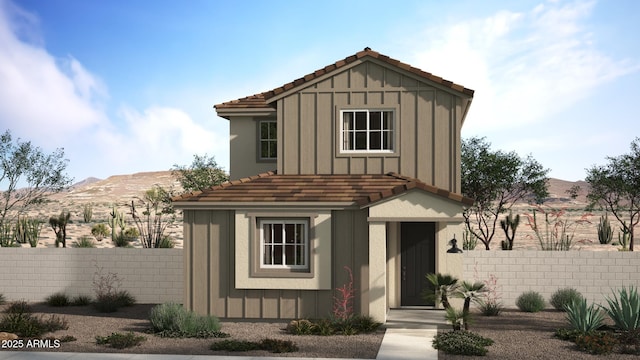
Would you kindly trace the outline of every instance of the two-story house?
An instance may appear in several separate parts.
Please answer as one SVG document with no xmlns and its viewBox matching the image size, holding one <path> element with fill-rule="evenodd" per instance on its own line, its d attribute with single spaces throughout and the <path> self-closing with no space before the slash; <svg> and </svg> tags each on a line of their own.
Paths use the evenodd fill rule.
<svg viewBox="0 0 640 360">
<path fill-rule="evenodd" d="M 230 122 L 230 182 L 204 191 L 174 199 L 174 205 L 184 212 L 185 294 L 184 305 L 189 309 L 226 318 L 315 318 L 330 315 L 336 288 L 350 281 L 345 266 L 352 270 L 356 289 L 355 311 L 385 321 L 388 308 L 424 304 L 421 294 L 427 272 L 447 272 L 460 264 L 459 256 L 447 253 L 449 239 L 462 236 L 463 208 L 473 201 L 460 195 L 460 134 L 474 91 L 367 49 L 273 90 L 216 105 L 217 114 Z"/>
</svg>

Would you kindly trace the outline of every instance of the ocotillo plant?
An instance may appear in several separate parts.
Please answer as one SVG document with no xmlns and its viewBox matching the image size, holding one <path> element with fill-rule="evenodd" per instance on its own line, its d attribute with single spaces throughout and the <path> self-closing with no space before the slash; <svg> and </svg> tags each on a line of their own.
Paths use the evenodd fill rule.
<svg viewBox="0 0 640 360">
<path fill-rule="evenodd" d="M 89 223 L 91 221 L 93 213 L 93 205 L 92 203 L 88 203 L 83 206 L 83 219 L 85 223 Z"/>
<path fill-rule="evenodd" d="M 606 216 L 601 216 L 600 221 L 597 228 L 598 238 L 600 244 L 608 244 L 612 241 L 613 237 L 613 231 L 610 225 L 607 214 Z"/>
<path fill-rule="evenodd" d="M 513 250 L 513 243 L 516 231 L 520 221 L 520 215 L 518 214 L 514 217 L 510 211 L 508 215 L 504 219 L 500 221 L 500 225 L 504 232 L 507 239 L 507 241 L 502 241 L 501 246 L 502 244 L 502 250 Z"/>
<path fill-rule="evenodd" d="M 49 223 L 53 230 L 56 235 L 56 242 L 55 240 L 56 247 L 59 247 L 61 243 L 63 247 L 66 247 L 66 227 L 69 222 L 70 216 L 70 212 L 65 213 L 63 210 L 58 217 L 52 217 L 49 219 Z"/>
<path fill-rule="evenodd" d="M 115 205 L 114 205 L 110 214 L 111 217 L 108 220 L 109 224 L 111 228 L 111 235 L 112 241 L 115 241 L 117 236 L 116 231 L 116 226 L 119 227 L 121 232 L 123 231 L 126 225 L 124 217 L 124 213 L 118 211 Z"/>
<path fill-rule="evenodd" d="M 15 234 L 16 240 L 20 243 L 29 243 L 32 248 L 37 246 L 40 233 L 41 229 L 41 221 L 37 219 L 31 219 L 27 217 L 19 217 L 16 224 L 15 229 Z"/>
</svg>

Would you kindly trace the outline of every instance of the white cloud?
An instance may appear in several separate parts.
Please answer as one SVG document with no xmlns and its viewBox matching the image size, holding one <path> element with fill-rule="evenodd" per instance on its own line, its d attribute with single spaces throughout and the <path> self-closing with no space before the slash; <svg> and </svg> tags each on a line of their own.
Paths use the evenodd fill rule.
<svg viewBox="0 0 640 360">
<path fill-rule="evenodd" d="M 557 3 L 548 2 L 537 6 L 529 12 L 500 11 L 490 17 L 460 22 L 437 29 L 429 28 L 426 32 L 430 34 L 443 33 L 436 42 L 427 45 L 426 50 L 415 52 L 413 62 L 419 67 L 476 90 L 476 95 L 465 128 L 472 133 L 485 133 L 507 127 L 521 127 L 539 123 L 590 95 L 599 85 L 639 69 L 638 64 L 613 59 L 602 53 L 593 45 L 590 34 L 584 23 L 594 9 L 594 1 L 585 2 Z"/>
</svg>

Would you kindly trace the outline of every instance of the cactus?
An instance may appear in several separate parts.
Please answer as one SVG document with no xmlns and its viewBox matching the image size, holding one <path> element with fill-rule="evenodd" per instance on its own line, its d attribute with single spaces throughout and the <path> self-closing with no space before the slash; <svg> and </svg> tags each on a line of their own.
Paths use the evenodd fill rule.
<svg viewBox="0 0 640 360">
<path fill-rule="evenodd" d="M 467 230 L 469 229 L 465 229 L 463 232 L 463 250 L 474 250 L 477 245 L 478 239 L 471 235 L 471 233 Z"/>
<path fill-rule="evenodd" d="M 600 244 L 608 244 L 612 241 L 613 237 L 613 231 L 611 227 L 608 219 L 608 215 L 604 214 L 606 215 L 600 217 L 600 221 L 597 227 L 598 239 Z"/>
<path fill-rule="evenodd" d="M 516 231 L 520 221 L 520 215 L 518 214 L 514 217 L 510 211 L 508 215 L 504 219 L 500 221 L 500 225 L 504 232 L 507 239 L 507 241 L 502 241 L 501 246 L 502 244 L 502 250 L 513 250 L 513 243 L 515 236 Z M 535 217 L 535 211 L 534 214 Z"/>
<path fill-rule="evenodd" d="M 91 221 L 93 213 L 93 204 L 91 203 L 87 203 L 89 204 L 85 204 L 83 208 L 83 219 L 85 223 L 89 223 Z"/>
<path fill-rule="evenodd" d="M 630 231 L 627 226 L 625 221 L 620 229 L 622 232 L 622 237 L 619 231 L 618 234 L 618 243 L 623 247 L 618 251 L 629 251 L 630 235 L 631 237 Z"/>
<path fill-rule="evenodd" d="M 61 245 L 66 248 L 66 227 L 69 222 L 70 218 L 70 213 L 62 211 L 58 217 L 52 217 L 49 219 L 49 223 L 53 230 L 56 235 L 56 240 L 55 242 L 57 248 Z"/>
<path fill-rule="evenodd" d="M 22 243 L 29 243 L 31 247 L 36 247 L 38 243 L 39 238 L 41 229 L 41 221 L 37 219 L 31 219 L 27 217 L 19 217 L 15 226 L 14 235 L 17 242 Z"/>
<path fill-rule="evenodd" d="M 114 205 L 110 214 L 111 217 L 108 219 L 109 225 L 111 228 L 111 235 L 112 241 L 115 241 L 117 236 L 116 231 L 116 226 L 120 228 L 120 234 L 124 231 L 126 225 L 124 217 L 124 213 L 118 211 L 115 205 Z"/>
<path fill-rule="evenodd" d="M 15 241 L 15 236 L 13 230 L 14 230 L 11 224 L 5 223 L 4 224 L 0 224 L 0 247 L 12 247 L 16 246 Z"/>
</svg>

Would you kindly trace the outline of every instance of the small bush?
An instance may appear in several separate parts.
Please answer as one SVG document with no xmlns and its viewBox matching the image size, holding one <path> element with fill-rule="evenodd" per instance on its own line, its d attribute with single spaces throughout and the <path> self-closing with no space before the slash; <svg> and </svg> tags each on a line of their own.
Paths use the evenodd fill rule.
<svg viewBox="0 0 640 360">
<path fill-rule="evenodd" d="M 121 231 L 120 233 L 116 235 L 113 239 L 113 242 L 116 247 L 128 247 L 130 242 L 130 239 L 124 236 L 124 235 Z"/>
<path fill-rule="evenodd" d="M 105 224 L 104 223 L 100 223 L 94 225 L 91 230 L 91 234 L 95 237 L 97 241 L 102 241 L 105 237 L 109 235 L 109 230 Z"/>
<path fill-rule="evenodd" d="M 70 304 L 73 306 L 84 306 L 88 305 L 92 303 L 92 299 L 90 296 L 86 295 L 77 295 L 72 299 Z"/>
<path fill-rule="evenodd" d="M 619 332 L 618 337 L 618 341 L 621 347 L 621 353 L 640 355 L 640 329 L 636 329 L 634 330 Z"/>
<path fill-rule="evenodd" d="M 125 238 L 129 239 L 131 241 L 136 240 L 140 235 L 140 234 L 139 230 L 135 227 L 130 227 L 126 229 L 123 234 Z"/>
<path fill-rule="evenodd" d="M 4 305 L 6 302 L 6 300 L 4 294 L 0 293 L 0 305 Z"/>
<path fill-rule="evenodd" d="M 478 356 L 484 356 L 487 352 L 486 346 L 489 346 L 493 344 L 493 340 L 489 339 L 468 331 L 449 331 L 451 332 L 440 333 L 435 336 L 432 343 L 434 349 L 441 350 L 448 354 Z"/>
<path fill-rule="evenodd" d="M 64 336 L 59 339 L 61 341 L 59 342 L 65 343 L 70 342 L 77 341 L 77 337 L 76 339 L 75 337 L 70 335 L 65 335 L 67 336 Z"/>
<path fill-rule="evenodd" d="M 125 290 L 121 290 L 114 293 L 110 293 L 98 296 L 96 300 L 93 304 L 94 306 L 99 312 L 108 313 L 117 311 L 119 308 L 124 307 L 131 306 L 135 304 L 135 299 L 132 294 Z"/>
<path fill-rule="evenodd" d="M 504 309 L 502 303 L 496 302 L 492 302 L 478 301 L 477 303 L 479 308 L 482 315 L 487 316 L 498 316 Z"/>
<path fill-rule="evenodd" d="M 545 307 L 545 301 L 543 297 L 537 292 L 533 291 L 528 291 L 520 295 L 516 300 L 516 305 L 521 311 L 526 312 L 537 312 L 543 310 Z"/>
<path fill-rule="evenodd" d="M 581 335 L 577 337 L 575 342 L 579 349 L 590 353 L 599 355 L 602 354 L 607 354 L 612 352 L 617 343 L 616 338 L 612 335 L 606 332 L 595 332 Z"/>
<path fill-rule="evenodd" d="M 221 326 L 217 317 L 213 316 L 201 316 L 191 311 L 187 310 L 179 304 L 171 303 L 165 303 L 152 308 L 149 319 L 151 323 L 153 332 L 157 335 L 163 337 L 192 337 L 199 338 L 222 337 L 226 337 L 229 335 L 219 332 Z"/>
<path fill-rule="evenodd" d="M 584 332 L 580 330 L 572 329 L 557 329 L 554 334 L 554 336 L 562 340 L 568 341 L 575 342 L 577 338 L 578 337 L 584 334 Z"/>
<path fill-rule="evenodd" d="M 50 306 L 57 307 L 62 307 L 70 305 L 70 301 L 68 296 L 63 293 L 59 292 L 53 294 L 49 296 L 45 299 L 45 303 Z"/>
<path fill-rule="evenodd" d="M 267 338 L 257 342 L 238 340 L 226 340 L 215 342 L 210 345 L 210 349 L 214 351 L 219 351 L 242 352 L 256 350 L 265 350 L 274 353 L 279 353 L 294 352 L 299 350 L 296 344 L 288 340 L 273 339 Z"/>
<path fill-rule="evenodd" d="M 91 238 L 87 236 L 81 236 L 76 242 L 74 246 L 78 248 L 96 248 L 95 244 Z"/>
<path fill-rule="evenodd" d="M 16 334 L 20 337 L 31 338 L 39 337 L 45 333 L 68 329 L 68 325 L 65 319 L 52 314 L 49 318 L 33 316 L 30 311 L 20 311 L 20 309 L 16 307 L 12 311 L 5 314 L 0 321 L 0 330 Z"/>
<path fill-rule="evenodd" d="M 571 304 L 575 301 L 583 298 L 580 292 L 575 289 L 571 288 L 563 288 L 555 291 L 552 295 L 549 302 L 556 310 L 565 311 L 565 307 Z"/>
<path fill-rule="evenodd" d="M 174 248 L 175 244 L 173 240 L 168 236 L 164 236 L 159 242 L 157 247 L 160 248 Z"/>
<path fill-rule="evenodd" d="M 144 341 L 147 339 L 143 336 L 136 336 L 133 332 L 129 332 L 125 334 L 117 333 L 113 333 L 107 337 L 96 336 L 96 344 L 101 345 L 108 345 L 113 348 L 122 349 L 140 345 Z"/>
<path fill-rule="evenodd" d="M 316 328 L 315 330 L 316 325 L 312 322 L 306 319 L 301 319 L 299 320 L 293 320 L 288 324 L 287 328 L 287 332 L 294 335 L 310 335 L 315 334 Z M 331 325 L 327 322 L 323 322 L 329 326 Z"/>
<path fill-rule="evenodd" d="M 15 301 L 11 302 L 7 308 L 5 308 L 4 313 L 31 313 L 32 309 L 30 305 L 25 301 L 23 300 L 19 300 L 21 301 Z"/>
<path fill-rule="evenodd" d="M 325 336 L 337 334 L 344 335 L 354 335 L 362 333 L 369 333 L 374 332 L 382 325 L 369 316 L 359 315 L 353 315 L 344 319 L 338 318 L 311 320 L 303 319 L 291 321 L 287 327 L 287 332 L 294 335 L 320 335 Z"/>
</svg>

